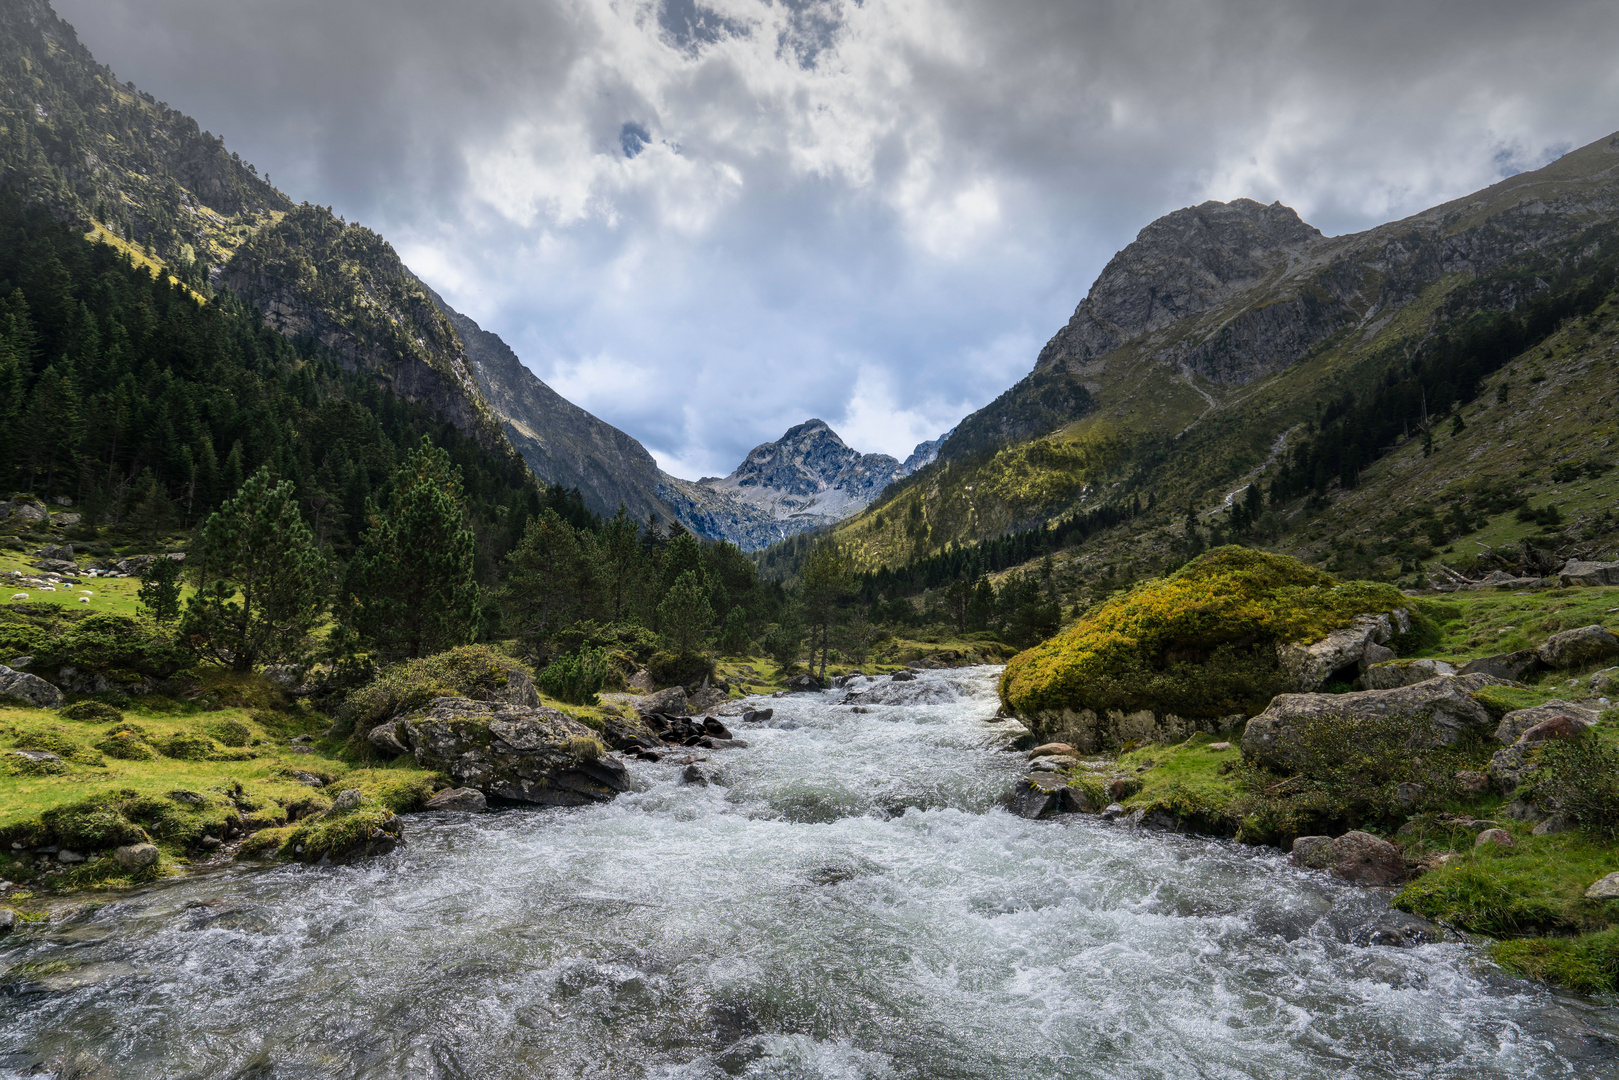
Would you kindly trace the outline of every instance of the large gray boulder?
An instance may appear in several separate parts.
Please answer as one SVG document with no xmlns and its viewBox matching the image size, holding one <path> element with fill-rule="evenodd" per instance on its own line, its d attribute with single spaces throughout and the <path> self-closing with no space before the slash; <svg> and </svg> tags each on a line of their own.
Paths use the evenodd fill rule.
<svg viewBox="0 0 1619 1080">
<path fill-rule="evenodd" d="M 1552 700 L 1537 706 L 1506 713 L 1494 732 L 1495 739 L 1503 745 L 1509 746 L 1517 742 L 1524 733 L 1546 721 L 1565 715 L 1571 716 L 1587 724 L 1595 723 L 1600 715 L 1597 709 L 1561 700 Z"/>
<path fill-rule="evenodd" d="M 1280 643 L 1276 646 L 1279 665 L 1290 677 L 1295 688 L 1302 693 L 1317 690 L 1338 674 L 1363 671 L 1369 663 L 1392 659 L 1394 653 L 1380 647 L 1392 641 L 1396 633 L 1407 633 L 1410 628 L 1409 616 L 1405 609 L 1398 609 L 1392 614 L 1366 614 L 1355 617 L 1350 627 L 1333 631 L 1321 640 L 1311 643 Z"/>
<path fill-rule="evenodd" d="M 40 708 L 60 708 L 65 700 L 62 691 L 52 684 L 37 676 L 0 664 L 0 699 L 12 699 Z"/>
<path fill-rule="evenodd" d="M 1541 667 L 1541 662 L 1535 650 L 1530 649 L 1502 654 L 1497 654 L 1470 661 L 1457 668 L 1457 673 L 1462 676 L 1480 674 L 1510 682 L 1517 682 Z"/>
<path fill-rule="evenodd" d="M 1536 651 L 1541 663 L 1555 669 L 1573 668 L 1619 655 L 1619 638 L 1602 626 L 1595 624 L 1561 632 L 1547 639 Z"/>
<path fill-rule="evenodd" d="M 1619 585 L 1619 562 L 1602 562 L 1571 559 L 1558 573 L 1558 583 L 1563 586 L 1590 586 Z"/>
<path fill-rule="evenodd" d="M 1262 766 L 1288 772 L 1302 765 L 1303 727 L 1325 722 L 1351 729 L 1374 720 L 1395 719 L 1410 729 L 1404 743 L 1412 749 L 1454 744 L 1468 734 L 1491 731 L 1490 713 L 1471 695 L 1499 680 L 1480 675 L 1437 678 L 1406 687 L 1339 694 L 1285 694 L 1275 697 L 1264 712 L 1248 721 L 1241 743 L 1244 756 Z"/>
<path fill-rule="evenodd" d="M 472 788 L 487 796 L 542 805 L 573 806 L 609 800 L 630 787 L 623 763 L 607 755 L 589 727 L 555 709 L 440 697 L 423 709 L 398 719 L 394 727 L 400 742 L 408 746 L 419 766 L 446 772 L 458 787 Z"/>
<path fill-rule="evenodd" d="M 1456 673 L 1455 667 L 1445 661 L 1432 659 L 1381 662 L 1367 667 L 1362 677 L 1364 688 L 1371 690 L 1395 689 L 1412 685 L 1442 676 L 1452 675 Z"/>
<path fill-rule="evenodd" d="M 685 715 L 688 710 L 688 698 L 684 687 L 676 686 L 642 697 L 634 702 L 634 708 L 642 716 L 654 714 L 677 715 Z"/>
</svg>

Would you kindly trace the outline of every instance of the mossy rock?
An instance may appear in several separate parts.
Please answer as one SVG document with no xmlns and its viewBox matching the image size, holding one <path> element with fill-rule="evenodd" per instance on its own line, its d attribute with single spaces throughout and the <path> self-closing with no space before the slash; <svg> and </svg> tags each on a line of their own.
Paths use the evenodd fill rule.
<svg viewBox="0 0 1619 1080">
<path fill-rule="evenodd" d="M 151 760 L 157 756 L 156 752 L 150 747 L 138 732 L 126 729 L 119 729 L 109 733 L 94 745 L 108 756 L 122 760 L 135 761 Z"/>
<path fill-rule="evenodd" d="M 1125 595 L 1106 602 L 1064 633 L 1013 658 L 1002 675 L 1000 698 L 1017 715 L 1028 718 L 1084 710 L 1156 713 L 1203 719 L 1259 712 L 1275 694 L 1289 690 L 1289 678 L 1277 662 L 1276 644 L 1319 640 L 1332 630 L 1348 626 L 1356 615 L 1410 608 L 1410 601 L 1393 586 L 1369 582 L 1342 582 L 1291 557 L 1226 546 L 1205 554 L 1167 577 L 1143 583 Z"/>
<path fill-rule="evenodd" d="M 462 697 L 479 701 L 504 701 L 512 704 L 534 706 L 540 704 L 530 669 L 486 645 L 462 646 L 439 654 L 399 664 L 380 673 L 374 681 L 354 691 L 345 702 L 344 711 L 360 736 L 385 720 L 424 706 L 437 697 Z"/>
<path fill-rule="evenodd" d="M 347 863 L 367 856 L 384 854 L 393 849 L 401 839 L 401 822 L 392 811 L 372 803 L 345 810 L 329 810 L 293 825 L 263 830 L 250 836 L 239 851 L 238 857 L 250 859 L 283 859 L 309 863 Z"/>
</svg>

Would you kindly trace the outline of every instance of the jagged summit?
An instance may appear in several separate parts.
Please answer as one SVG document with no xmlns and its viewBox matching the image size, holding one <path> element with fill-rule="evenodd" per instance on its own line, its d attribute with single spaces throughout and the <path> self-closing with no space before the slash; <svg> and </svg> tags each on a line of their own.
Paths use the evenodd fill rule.
<svg viewBox="0 0 1619 1080">
<path fill-rule="evenodd" d="M 1108 353 L 1132 339 L 1219 304 L 1288 265 L 1291 256 L 1324 239 L 1320 231 L 1302 220 L 1294 210 L 1277 202 L 1268 206 L 1242 197 L 1229 203 L 1210 201 L 1164 215 L 1142 229 L 1135 240 L 1110 260 L 1067 325 L 1052 338 L 1036 360 L 1036 371 L 1073 359 L 1082 361 Z"/>
<path fill-rule="evenodd" d="M 787 495 L 810 497 L 838 488 L 868 499 L 896 477 L 901 467 L 899 460 L 884 454 L 863 455 L 847 446 L 824 420 L 812 419 L 789 429 L 779 440 L 756 446 L 733 472 L 716 485 L 741 489 L 773 489 Z"/>
</svg>

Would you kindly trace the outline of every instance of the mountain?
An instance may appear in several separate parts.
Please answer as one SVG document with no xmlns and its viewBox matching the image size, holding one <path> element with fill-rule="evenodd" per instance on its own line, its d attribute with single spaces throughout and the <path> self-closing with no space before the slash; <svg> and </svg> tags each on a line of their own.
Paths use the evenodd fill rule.
<svg viewBox="0 0 1619 1080">
<path fill-rule="evenodd" d="M 1408 513 L 1397 534 L 1441 505 L 1494 506 L 1471 490 L 1485 481 L 1512 486 L 1516 472 L 1578 454 L 1502 416 L 1497 434 L 1474 437 L 1475 474 L 1458 469 L 1435 491 L 1412 490 L 1421 470 L 1366 496 L 1395 457 L 1415 452 L 1437 461 L 1449 448 L 1434 420 L 1476 411 L 1483 390 L 1540 401 L 1547 385 L 1566 378 L 1581 388 L 1579 430 L 1607 430 L 1619 402 L 1588 381 L 1610 361 L 1595 350 L 1619 221 L 1619 137 L 1606 137 L 1537 169 L 1407 218 L 1354 234 L 1328 238 L 1282 205 L 1242 200 L 1186 208 L 1157 219 L 1113 258 L 1022 381 L 956 427 L 938 457 L 835 531 L 868 567 L 895 567 L 1028 532 L 1036 550 L 1050 549 L 1058 522 L 1131 520 L 1132 526 L 1086 542 L 1091 566 L 1173 558 L 1166 536 L 1182 536 L 1189 506 L 1206 523 L 1226 522 L 1233 497 L 1258 484 L 1267 497 L 1256 512 L 1273 514 L 1272 543 L 1313 558 L 1343 560 L 1323 522 L 1335 522 L 1356 535 Z M 1396 575 L 1445 553 L 1410 548 L 1368 570 Z M 1514 446 L 1534 445 L 1541 460 L 1514 462 Z M 1338 519 L 1338 503 L 1360 506 L 1360 520 Z M 1566 341 L 1562 352 L 1541 353 L 1551 341 Z M 1502 391 L 1502 370 L 1518 372 Z"/>
<path fill-rule="evenodd" d="M 911 474 L 918 465 L 932 460 L 942 439 L 918 445 L 905 463 L 883 454 L 862 454 L 849 447 L 824 421 L 815 418 L 790 428 L 779 440 L 757 445 L 731 474 L 692 482 L 666 477 L 663 490 L 684 523 L 707 536 L 729 540 L 745 551 L 754 551 L 807 530 L 835 524 L 862 510 L 889 485 Z"/>
<path fill-rule="evenodd" d="M 502 423 L 506 436 L 536 475 L 552 483 L 579 490 L 587 508 L 608 517 L 622 505 L 640 521 L 654 516 L 671 521 L 679 516 L 661 492 L 672 480 L 658 468 L 651 454 L 637 440 L 563 398 L 528 369 L 502 339 L 451 307 L 429 288 L 428 294 L 458 332 L 482 395 Z"/>
<path fill-rule="evenodd" d="M 482 397 L 458 335 L 387 242 L 369 229 L 344 222 L 323 207 L 294 203 L 195 121 L 124 82 L 97 61 L 44 0 L 9 0 L 0 6 L 0 109 L 6 124 L 0 181 L 77 227 L 164 269 L 204 298 L 216 288 L 226 289 L 255 307 L 269 325 L 291 338 L 309 340 L 338 357 L 345 370 L 368 373 L 405 401 L 425 404 L 491 453 L 513 455 L 494 414 Z"/>
</svg>

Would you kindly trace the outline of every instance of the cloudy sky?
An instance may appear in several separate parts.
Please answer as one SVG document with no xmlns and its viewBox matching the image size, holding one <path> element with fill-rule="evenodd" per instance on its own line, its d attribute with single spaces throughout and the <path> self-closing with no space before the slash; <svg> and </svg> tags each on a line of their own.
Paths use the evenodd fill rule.
<svg viewBox="0 0 1619 1080">
<path fill-rule="evenodd" d="M 1355 231 L 1465 193 L 1619 129 L 1619 5 L 1602 2 L 1239 2 L 1219 0 L 270 0 L 54 0 L 99 59 L 219 135 L 294 198 L 324 204 L 381 232 L 454 305 L 506 339 L 536 373 L 571 399 L 641 439 L 668 470 L 687 477 L 728 473 L 750 447 L 813 415 L 828 420 L 853 447 L 903 456 L 1021 378 L 1111 255 L 1156 215 L 1207 199 L 1282 200 L 1329 234 Z"/>
</svg>

